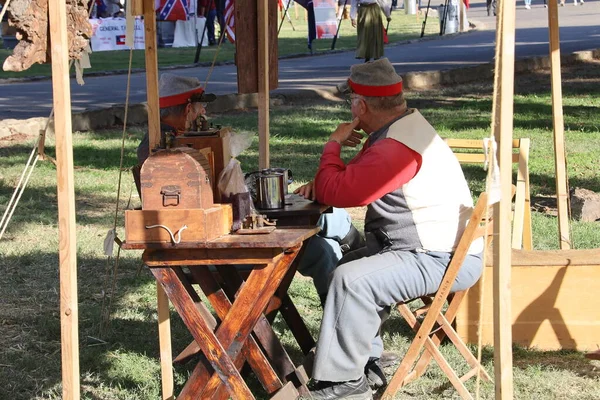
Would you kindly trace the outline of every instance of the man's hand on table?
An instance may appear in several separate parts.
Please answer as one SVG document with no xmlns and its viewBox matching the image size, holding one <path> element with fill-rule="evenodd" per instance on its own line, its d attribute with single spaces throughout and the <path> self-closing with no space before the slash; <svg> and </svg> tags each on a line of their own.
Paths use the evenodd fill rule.
<svg viewBox="0 0 600 400">
<path fill-rule="evenodd" d="M 329 141 L 335 141 L 339 143 L 344 146 L 352 147 L 356 147 L 361 141 L 363 137 L 363 134 L 355 130 L 358 125 L 360 121 L 357 116 L 352 122 L 348 123 L 343 123 L 339 124 L 335 131 L 330 135 Z"/>
<path fill-rule="evenodd" d="M 298 194 L 302 196 L 306 199 L 309 199 L 315 201 L 316 199 L 316 195 L 314 189 L 314 181 L 311 181 L 306 184 L 301 186 L 294 191 L 295 194 Z"/>
</svg>

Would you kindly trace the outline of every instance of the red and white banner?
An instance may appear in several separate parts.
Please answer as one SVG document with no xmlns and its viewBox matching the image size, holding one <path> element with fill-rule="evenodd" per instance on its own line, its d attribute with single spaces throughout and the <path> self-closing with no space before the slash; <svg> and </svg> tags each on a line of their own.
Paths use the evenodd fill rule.
<svg viewBox="0 0 600 400">
<path fill-rule="evenodd" d="M 313 4 L 315 16 L 317 39 L 331 39 L 335 37 L 337 30 L 337 21 L 336 10 L 337 0 L 313 0 Z"/>
<path fill-rule="evenodd" d="M 227 37 L 231 43 L 235 43 L 235 18 L 234 14 L 235 8 L 235 0 L 226 0 L 224 12 L 224 17 L 226 28 Z"/>
<path fill-rule="evenodd" d="M 93 51 L 129 50 L 125 43 L 126 31 L 126 19 L 122 18 L 103 18 L 99 19 L 89 19 L 92 29 L 91 46 Z M 136 18 L 134 32 L 134 49 L 144 49 L 144 25 L 143 20 Z"/>
</svg>

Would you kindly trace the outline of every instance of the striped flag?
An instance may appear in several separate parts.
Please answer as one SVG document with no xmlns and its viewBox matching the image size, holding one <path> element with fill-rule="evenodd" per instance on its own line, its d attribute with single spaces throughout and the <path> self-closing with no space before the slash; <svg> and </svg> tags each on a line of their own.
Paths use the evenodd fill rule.
<svg viewBox="0 0 600 400">
<path fill-rule="evenodd" d="M 170 21 L 183 20 L 187 20 L 188 8 L 188 0 L 160 0 L 159 5 L 157 9 L 157 20 Z"/>
<path fill-rule="evenodd" d="M 235 7 L 235 0 L 226 0 L 224 12 L 224 16 L 227 36 L 230 42 L 233 43 L 235 42 L 235 19 L 234 15 Z"/>
</svg>

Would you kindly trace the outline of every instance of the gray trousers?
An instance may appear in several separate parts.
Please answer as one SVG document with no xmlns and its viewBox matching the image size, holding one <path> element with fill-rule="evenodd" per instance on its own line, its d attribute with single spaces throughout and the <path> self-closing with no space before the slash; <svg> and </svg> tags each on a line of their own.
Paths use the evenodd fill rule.
<svg viewBox="0 0 600 400">
<path fill-rule="evenodd" d="M 345 209 L 341 208 L 334 208 L 331 213 L 322 214 L 317 224 L 321 229 L 320 233 L 310 238 L 305 251 L 298 265 L 298 272 L 305 276 L 312 277 L 317 292 L 320 298 L 324 298 L 327 294 L 328 287 L 331 273 L 336 267 L 342 258 L 342 254 L 339 241 L 341 240 L 349 233 L 351 225 L 351 217 Z"/>
<path fill-rule="evenodd" d="M 438 289 L 450 260 L 450 253 L 431 252 L 423 253 L 404 251 L 391 251 L 367 256 L 368 250 L 364 248 L 348 254 L 341 261 L 339 266 L 333 271 L 317 345 L 313 373 L 313 378 L 317 380 L 339 382 L 358 379 L 363 375 L 365 366 L 370 356 L 379 349 L 373 349 L 381 340 L 376 340 L 381 324 L 387 317 L 389 306 L 396 303 L 435 293 Z M 482 261 L 480 255 L 470 255 L 466 257 L 451 291 L 465 290 L 475 284 L 482 273 Z"/>
</svg>

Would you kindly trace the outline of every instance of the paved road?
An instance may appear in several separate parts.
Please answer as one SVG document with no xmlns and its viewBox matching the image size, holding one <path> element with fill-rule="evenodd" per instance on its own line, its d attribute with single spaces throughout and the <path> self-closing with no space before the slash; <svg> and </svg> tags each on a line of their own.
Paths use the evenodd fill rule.
<svg viewBox="0 0 600 400">
<path fill-rule="evenodd" d="M 471 66 L 492 61 L 494 54 L 495 28 L 495 18 L 486 16 L 485 0 L 474 0 L 468 17 L 477 23 L 480 29 L 450 38 L 386 47 L 386 55 L 394 64 L 398 72 L 437 70 Z M 355 62 L 353 51 L 321 56 L 280 60 L 279 90 L 317 88 L 330 87 L 342 81 L 348 74 L 350 65 Z M 595 0 L 576 7 L 571 3 L 559 8 L 561 51 L 564 55 L 576 51 L 600 48 L 600 0 Z M 38 81 L 25 83 L 0 84 L 0 119 L 13 118 L 21 119 L 33 117 L 47 116 L 52 106 L 51 81 Z M 547 11 L 540 0 L 536 0 L 531 10 L 525 10 L 520 0 L 517 6 L 517 18 L 516 53 L 517 57 L 548 55 Z M 126 74 L 114 76 L 88 77 L 83 87 L 72 81 L 72 106 L 74 111 L 125 103 Z M 213 71 L 208 87 L 208 91 L 220 94 L 237 92 L 236 79 L 236 70 L 234 66 L 220 66 Z M 145 74 L 139 73 L 132 76 L 131 103 L 145 102 Z M 209 68 L 188 68 L 170 72 L 199 77 L 203 81 Z"/>
</svg>

